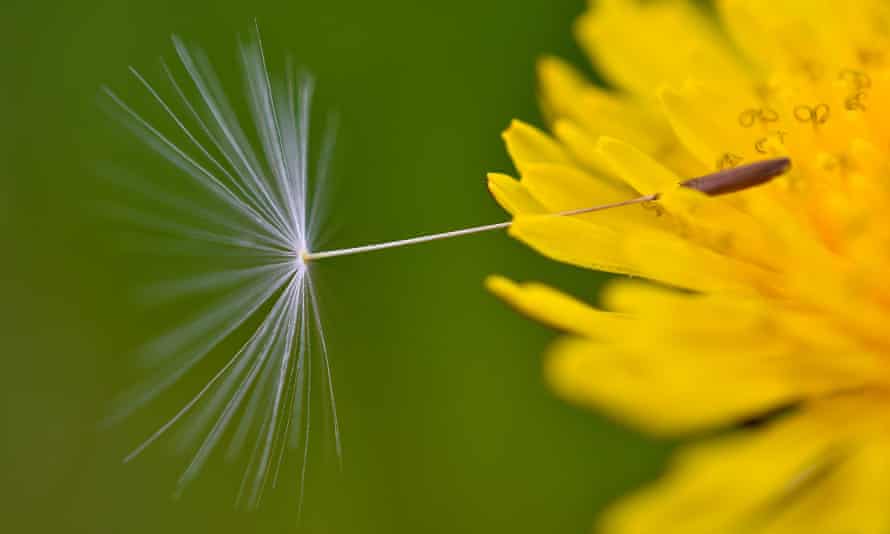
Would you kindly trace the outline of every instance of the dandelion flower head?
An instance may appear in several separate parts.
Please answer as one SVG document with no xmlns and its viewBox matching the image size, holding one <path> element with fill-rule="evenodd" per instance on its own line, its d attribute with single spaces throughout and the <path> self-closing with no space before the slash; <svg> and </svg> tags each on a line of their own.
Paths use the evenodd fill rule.
<svg viewBox="0 0 890 534">
<path fill-rule="evenodd" d="M 538 283 L 518 284 L 498 276 L 488 280 L 489 288 L 521 311 L 568 334 L 552 347 L 545 366 L 549 383 L 567 400 L 602 410 L 655 435 L 675 437 L 715 433 L 683 449 L 658 481 L 607 509 L 599 524 L 604 532 L 635 534 L 662 532 L 887 532 L 890 524 L 890 284 L 890 5 L 878 0 L 717 0 L 712 11 L 684 0 L 599 0 L 576 22 L 576 36 L 612 90 L 592 84 L 565 62 L 548 56 L 539 62 L 540 92 L 549 134 L 517 121 L 503 134 L 520 178 L 492 173 L 488 186 L 499 203 L 515 217 L 509 233 L 547 257 L 576 266 L 626 275 L 610 283 L 596 307 Z M 689 177 L 781 155 L 795 162 L 792 172 L 762 187 L 714 199 L 676 184 Z M 564 218 L 541 215 L 663 191 L 658 203 Z"/>
</svg>

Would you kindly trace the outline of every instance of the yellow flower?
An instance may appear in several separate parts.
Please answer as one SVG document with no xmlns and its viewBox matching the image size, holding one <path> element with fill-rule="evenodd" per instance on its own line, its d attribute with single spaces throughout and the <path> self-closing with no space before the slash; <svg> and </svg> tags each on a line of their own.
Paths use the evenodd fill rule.
<svg viewBox="0 0 890 534">
<path fill-rule="evenodd" d="M 853 533 L 890 532 L 890 7 L 882 0 L 725 0 L 716 2 L 716 16 L 684 1 L 598 0 L 577 22 L 576 35 L 614 91 L 592 85 L 563 61 L 546 57 L 539 64 L 542 101 L 550 135 L 516 121 L 503 135 L 521 178 L 491 174 L 490 191 L 516 219 L 510 233 L 546 256 L 573 265 L 627 275 L 606 289 L 599 309 L 540 284 L 516 284 L 498 276 L 488 280 L 490 289 L 521 311 L 567 333 L 547 356 L 547 377 L 564 398 L 614 414 L 652 434 L 674 436 L 730 428 L 683 451 L 660 481 L 609 509 L 599 525 L 604 531 L 630 534 L 760 532 Z M 676 185 L 684 179 L 730 166 L 778 156 L 790 156 L 793 172 L 762 187 L 715 199 Z M 548 217 L 540 215 L 662 191 L 659 203 L 573 217 Z"/>
</svg>

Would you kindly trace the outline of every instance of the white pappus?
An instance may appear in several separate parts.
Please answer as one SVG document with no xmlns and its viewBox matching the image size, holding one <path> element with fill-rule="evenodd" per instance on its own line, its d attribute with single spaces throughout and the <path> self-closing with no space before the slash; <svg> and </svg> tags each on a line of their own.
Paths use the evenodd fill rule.
<svg viewBox="0 0 890 534">
<path fill-rule="evenodd" d="M 266 487 L 277 483 L 277 475 L 287 450 L 299 451 L 300 508 L 308 463 L 312 385 L 322 386 L 321 398 L 329 405 L 331 426 L 338 460 L 342 453 L 331 369 L 312 275 L 303 256 L 317 235 L 321 221 L 318 189 L 326 182 L 335 129 L 330 123 L 316 161 L 311 161 L 309 135 L 313 81 L 290 66 L 281 79 L 270 76 L 258 30 L 239 47 L 253 129 L 245 130 L 205 53 L 173 37 L 174 49 L 186 75 L 183 83 L 164 62 L 164 93 L 131 67 L 132 73 L 165 118 L 166 130 L 147 121 L 111 89 L 104 89 L 127 126 L 178 169 L 185 181 L 162 194 L 151 193 L 153 202 L 183 216 L 184 222 L 150 213 L 142 221 L 191 248 L 193 243 L 224 260 L 214 264 L 215 270 L 155 289 L 166 296 L 186 297 L 212 290 L 223 293 L 220 299 L 139 350 L 142 361 L 154 370 L 154 378 L 123 396 L 112 419 L 120 419 L 160 395 L 200 366 L 212 364 L 228 344 L 235 347 L 185 405 L 125 458 L 129 461 L 176 427 L 181 448 L 195 452 L 178 481 L 177 493 L 198 476 L 211 454 L 225 441 L 229 459 L 246 450 L 249 458 L 238 499 L 249 507 L 257 506 Z M 196 190 L 198 201 L 189 202 L 179 187 Z M 234 257 L 235 268 L 220 267 Z"/>
</svg>

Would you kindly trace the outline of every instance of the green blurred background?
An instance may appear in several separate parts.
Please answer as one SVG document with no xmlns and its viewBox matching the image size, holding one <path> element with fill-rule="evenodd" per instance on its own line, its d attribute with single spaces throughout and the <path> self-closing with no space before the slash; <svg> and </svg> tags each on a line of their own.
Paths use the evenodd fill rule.
<svg viewBox="0 0 890 534">
<path fill-rule="evenodd" d="M 346 246 L 501 220 L 504 216 L 485 190 L 486 171 L 513 171 L 499 135 L 514 116 L 540 124 L 535 98 L 534 62 L 543 53 L 555 53 L 584 64 L 571 36 L 571 22 L 584 8 L 582 0 L 460 0 L 438 3 L 411 0 L 271 1 L 192 3 L 179 0 L 46 2 L 6 0 L 3 5 L 0 159 L 0 220 L 7 257 L 0 268 L 3 417 L 3 529 L 8 532 L 274 532 L 298 530 L 293 496 L 272 498 L 260 511 L 242 512 L 232 506 L 231 471 L 212 469 L 176 501 L 169 497 L 184 459 L 159 446 L 131 465 L 119 459 L 182 399 L 162 399 L 123 425 L 103 430 L 99 424 L 119 391 L 141 378 L 128 351 L 157 332 L 155 317 L 127 297 L 152 267 L 127 256 L 114 229 L 100 215 L 105 192 L 96 172 L 109 160 L 121 164 L 118 140 L 128 134 L 100 110 L 99 86 L 109 84 L 130 101 L 136 93 L 125 69 L 133 64 L 158 79 L 156 58 L 173 56 L 169 35 L 174 32 L 202 45 L 222 71 L 236 72 L 236 40 L 258 19 L 268 51 L 281 57 L 288 52 L 317 76 L 321 108 L 340 111 L 341 131 L 335 158 L 336 195 L 329 209 L 342 230 L 331 245 Z M 339 474 L 328 453 L 312 463 L 302 527 L 311 532 L 361 533 L 586 532 L 600 507 L 657 473 L 666 450 L 604 418 L 562 403 L 551 395 L 541 379 L 542 353 L 555 334 L 509 310 L 484 290 L 482 280 L 489 273 L 544 280 L 594 301 L 603 277 L 547 261 L 500 233 L 336 260 L 318 266 L 343 431 L 345 466 Z"/>
</svg>

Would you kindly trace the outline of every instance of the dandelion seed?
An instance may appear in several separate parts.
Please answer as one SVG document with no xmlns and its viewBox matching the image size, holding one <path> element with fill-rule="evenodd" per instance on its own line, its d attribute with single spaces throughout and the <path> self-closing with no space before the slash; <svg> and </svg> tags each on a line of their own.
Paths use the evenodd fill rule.
<svg viewBox="0 0 890 534">
<path fill-rule="evenodd" d="M 153 195 L 154 199 L 178 213 L 189 213 L 197 219 L 184 224 L 147 215 L 147 223 L 193 242 L 205 242 L 223 259 L 239 251 L 246 259 L 246 264 L 152 287 L 153 297 L 170 298 L 215 290 L 225 295 L 189 320 L 144 347 L 139 355 L 148 366 L 159 369 L 155 378 L 126 395 L 113 419 L 122 418 L 164 392 L 200 366 L 209 355 L 253 322 L 259 321 L 237 351 L 177 413 L 125 457 L 130 461 L 179 425 L 179 447 L 195 451 L 178 483 L 177 494 L 199 475 L 216 449 L 227 440 L 226 458 L 237 458 L 246 447 L 251 450 L 238 498 L 251 508 L 258 505 L 266 488 L 275 485 L 286 450 L 301 451 L 300 487 L 301 505 L 309 453 L 313 373 L 313 361 L 320 370 L 323 397 L 332 412 L 331 429 L 338 459 L 342 454 L 331 367 L 309 263 L 327 259 L 508 228 L 510 221 L 394 241 L 334 250 L 315 251 L 313 245 L 323 224 L 319 189 L 325 185 L 334 137 L 332 128 L 327 131 L 318 163 L 310 169 L 309 118 L 313 86 L 310 78 L 298 78 L 290 67 L 282 80 L 271 77 L 258 31 L 239 47 L 254 130 L 245 131 L 205 54 L 174 37 L 173 44 L 188 81 L 181 84 L 169 66 L 162 64 L 173 98 L 166 98 L 136 70 L 130 72 L 167 118 L 174 131 L 165 133 L 142 117 L 111 90 L 105 91 L 126 119 L 125 123 L 180 170 L 214 207 L 196 205 L 174 195 Z M 711 196 L 755 187 L 787 171 L 791 163 L 787 158 L 776 158 L 714 173 L 676 184 Z M 595 206 L 579 206 L 544 215 L 548 217 L 574 217 L 610 209 L 659 201 L 661 191 Z M 260 152 L 251 144 L 251 134 L 259 140 Z M 174 134 L 185 142 L 177 145 Z"/>
</svg>

